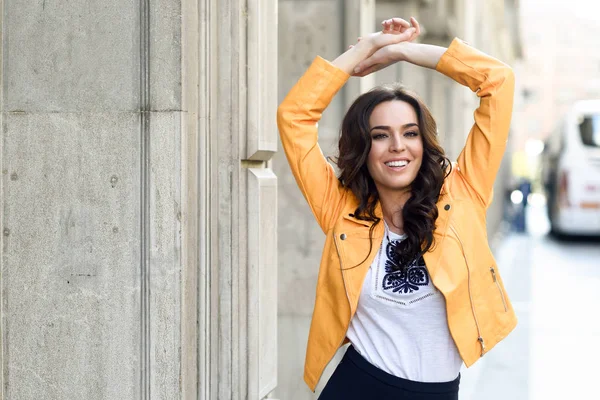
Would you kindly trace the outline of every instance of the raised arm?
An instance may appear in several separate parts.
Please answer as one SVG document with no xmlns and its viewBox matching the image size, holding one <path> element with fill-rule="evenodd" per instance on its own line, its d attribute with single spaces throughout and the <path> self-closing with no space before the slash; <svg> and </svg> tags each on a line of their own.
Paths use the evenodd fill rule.
<svg viewBox="0 0 600 400">
<path fill-rule="evenodd" d="M 441 57 L 447 50 L 447 48 L 428 44 L 412 43 L 412 39 L 410 40 L 382 47 L 360 62 L 355 67 L 351 72 L 353 76 L 365 76 L 400 61 L 405 61 L 426 68 L 435 69 Z M 383 32 L 398 29 L 402 24 L 403 20 L 399 18 L 393 18 L 388 20 L 383 21 Z M 420 32 L 420 28 L 418 22 L 412 17 L 411 21 L 414 26 L 417 36 Z"/>
<path fill-rule="evenodd" d="M 394 18 L 382 21 L 382 31 L 374 33 L 368 36 L 363 41 L 360 37 L 357 46 L 351 45 L 347 51 L 335 59 L 332 64 L 347 73 L 358 76 L 355 72 L 357 66 L 383 49 L 395 44 L 410 43 L 420 35 L 420 26 L 417 20 L 411 17 L 410 23 L 400 18 Z"/>
<path fill-rule="evenodd" d="M 348 79 L 349 75 L 318 56 L 305 73 L 290 91 L 278 108 L 277 119 L 281 141 L 292 172 L 296 180 L 297 185 L 307 201 L 317 221 L 324 232 L 328 231 L 333 217 L 341 202 L 343 194 L 332 166 L 326 161 L 318 144 L 317 124 L 323 112 L 335 95 Z"/>
<path fill-rule="evenodd" d="M 483 205 L 488 208 L 492 200 L 494 182 L 504 154 L 509 133 L 514 97 L 515 78 L 511 68 L 498 60 L 479 51 L 457 39 L 455 39 L 436 67 L 438 71 L 471 89 L 480 99 L 479 107 L 474 111 L 474 124 L 471 129 L 464 147 L 458 158 L 459 171 L 478 195 Z"/>
<path fill-rule="evenodd" d="M 390 32 L 377 32 L 366 37 L 331 63 L 319 57 L 315 59 L 310 67 L 290 91 L 278 108 L 278 125 L 281 139 L 290 167 L 298 185 L 323 231 L 327 233 L 341 209 L 345 192 L 341 187 L 332 167 L 326 160 L 317 142 L 317 124 L 323 112 L 338 91 L 343 86 L 358 63 L 371 55 L 381 47 L 404 40 L 414 40 L 416 29 L 406 21 L 403 28 L 397 28 Z"/>
<path fill-rule="evenodd" d="M 433 68 L 475 92 L 480 99 L 480 104 L 474 114 L 474 124 L 471 129 L 464 148 L 458 159 L 458 171 L 472 188 L 481 202 L 486 208 L 491 203 L 493 186 L 505 149 L 508 136 L 512 112 L 514 91 L 514 74 L 509 66 L 477 50 L 456 38 L 448 49 L 441 47 L 423 44 L 405 43 L 394 44 L 381 49 L 359 64 L 354 74 L 358 76 L 366 75 L 398 61 L 405 61 L 428 68 Z"/>
</svg>

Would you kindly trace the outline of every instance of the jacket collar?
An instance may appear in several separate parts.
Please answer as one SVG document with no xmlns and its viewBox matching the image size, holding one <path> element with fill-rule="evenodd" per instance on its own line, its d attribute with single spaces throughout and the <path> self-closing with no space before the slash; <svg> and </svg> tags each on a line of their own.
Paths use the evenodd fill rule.
<svg viewBox="0 0 600 400">
<path fill-rule="evenodd" d="M 345 213 L 343 217 L 345 219 L 356 223 L 361 225 L 368 226 L 370 227 L 373 223 L 373 222 L 360 219 L 356 218 L 353 213 Z M 375 207 L 374 213 L 376 217 L 380 219 L 381 220 L 383 220 L 383 216 L 381 203 L 378 201 Z M 351 205 L 350 209 L 354 210 L 358 207 L 358 203 Z"/>
<path fill-rule="evenodd" d="M 380 202 L 378 202 L 374 211 L 375 216 L 380 219 L 380 223 L 375 226 L 370 234 L 370 229 L 374 222 L 362 220 L 357 218 L 351 213 L 346 212 L 343 216 L 343 220 L 350 221 L 359 229 L 353 229 L 347 230 L 344 232 L 360 237 L 364 237 L 368 238 L 372 234 L 372 239 L 379 239 L 383 237 L 385 229 L 384 227 L 382 210 Z M 352 211 L 356 209 L 355 206 Z"/>
</svg>

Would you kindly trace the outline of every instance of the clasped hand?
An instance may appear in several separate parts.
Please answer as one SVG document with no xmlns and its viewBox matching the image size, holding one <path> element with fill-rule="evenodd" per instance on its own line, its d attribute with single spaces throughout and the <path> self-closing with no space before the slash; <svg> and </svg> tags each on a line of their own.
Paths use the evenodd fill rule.
<svg viewBox="0 0 600 400">
<path fill-rule="evenodd" d="M 360 45 L 369 47 L 369 51 L 366 58 L 359 63 L 355 68 L 352 75 L 362 77 L 384 68 L 398 61 L 403 61 L 402 46 L 406 43 L 411 42 L 417 38 L 420 34 L 420 26 L 416 19 L 411 17 L 409 22 L 401 18 L 392 18 L 382 22 L 382 31 L 374 33 L 364 37 L 358 38 L 358 42 L 356 46 Z M 351 45 L 350 48 L 355 47 Z"/>
</svg>

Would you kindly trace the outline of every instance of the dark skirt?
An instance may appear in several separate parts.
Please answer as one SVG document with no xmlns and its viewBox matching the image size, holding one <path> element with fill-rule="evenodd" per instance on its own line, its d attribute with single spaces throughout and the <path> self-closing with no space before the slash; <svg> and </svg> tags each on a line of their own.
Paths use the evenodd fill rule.
<svg viewBox="0 0 600 400">
<path fill-rule="evenodd" d="M 349 346 L 347 351 L 320 395 L 318 400 L 337 400 L 341 399 L 348 400 L 358 399 L 365 400 L 388 400 L 458 400 L 458 394 L 460 375 L 454 381 L 438 383 L 431 383 L 417 382 L 397 377 L 379 369 L 363 358 L 353 347 Z"/>
</svg>

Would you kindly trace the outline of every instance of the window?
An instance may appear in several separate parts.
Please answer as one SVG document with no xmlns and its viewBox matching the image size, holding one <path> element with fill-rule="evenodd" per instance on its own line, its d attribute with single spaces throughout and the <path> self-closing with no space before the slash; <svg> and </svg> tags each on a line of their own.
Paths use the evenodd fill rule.
<svg viewBox="0 0 600 400">
<path fill-rule="evenodd" d="M 579 124 L 580 130 L 581 138 L 584 145 L 594 147 L 600 147 L 600 113 L 595 115 L 587 115 L 583 117 L 583 121 Z"/>
</svg>

